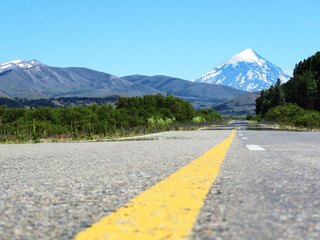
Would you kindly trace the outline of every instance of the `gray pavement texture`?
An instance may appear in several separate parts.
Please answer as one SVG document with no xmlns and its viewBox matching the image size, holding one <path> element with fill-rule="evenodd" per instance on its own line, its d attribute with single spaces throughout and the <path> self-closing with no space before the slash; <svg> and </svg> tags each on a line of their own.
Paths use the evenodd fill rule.
<svg viewBox="0 0 320 240">
<path fill-rule="evenodd" d="M 151 140 L 93 143 L 66 143 L 46 144 L 0 145 L 0 239 L 69 239 L 79 232 L 115 210 L 143 191 L 160 181 L 212 148 L 230 135 L 231 130 L 170 132 L 150 136 Z M 242 139 L 237 132 L 218 175 L 208 194 L 189 239 L 320 239 L 320 132 L 253 131 L 242 130 L 243 137 L 248 139 Z M 263 147 L 266 151 L 249 151 L 245 144 L 256 144 Z"/>
<path fill-rule="evenodd" d="M 230 135 L 231 131 L 214 131 L 170 132 L 159 134 L 158 140 L 93 143 L 64 143 L 42 144 L 8 145 L 0 145 L 0 239 L 10 240 L 17 239 L 69 239 L 92 224 L 115 210 L 143 191 L 160 181 L 212 148 Z"/>
<path fill-rule="evenodd" d="M 195 240 L 222 239 L 320 239 L 320 132 L 255 131 L 243 130 L 240 137 L 238 131 L 223 163 L 216 181 L 211 188 L 195 224 L 193 229 L 194 233 L 189 239 Z M 255 144 L 265 149 L 265 151 L 248 151 L 246 144 Z M 241 138 L 247 137 L 247 141 Z"/>
</svg>

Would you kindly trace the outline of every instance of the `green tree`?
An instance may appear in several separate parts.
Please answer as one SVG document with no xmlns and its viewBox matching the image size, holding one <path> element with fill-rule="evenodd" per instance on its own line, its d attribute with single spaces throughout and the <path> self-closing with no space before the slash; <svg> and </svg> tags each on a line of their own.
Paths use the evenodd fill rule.
<svg viewBox="0 0 320 240">
<path fill-rule="evenodd" d="M 13 109 L 8 109 L 5 111 L 4 112 L 2 116 L 2 122 L 5 123 L 12 123 L 19 119 L 19 118 L 23 117 L 26 111 L 28 110 L 20 108 L 15 108 Z"/>
<path fill-rule="evenodd" d="M 280 105 L 280 106 L 285 104 L 285 100 L 284 91 L 283 91 L 280 79 L 277 79 L 276 85 L 275 88 L 275 94 L 274 107 Z"/>
<path fill-rule="evenodd" d="M 6 110 L 6 106 L 5 105 L 1 105 L 3 106 L 0 106 L 0 117 L 4 114 Z"/>
<path fill-rule="evenodd" d="M 288 82 L 283 85 L 286 102 L 290 102 L 298 104 L 301 107 L 307 109 L 312 109 L 320 111 L 320 52 L 317 52 L 316 54 L 303 61 L 299 62 L 295 67 L 294 71 L 293 76 Z"/>
</svg>

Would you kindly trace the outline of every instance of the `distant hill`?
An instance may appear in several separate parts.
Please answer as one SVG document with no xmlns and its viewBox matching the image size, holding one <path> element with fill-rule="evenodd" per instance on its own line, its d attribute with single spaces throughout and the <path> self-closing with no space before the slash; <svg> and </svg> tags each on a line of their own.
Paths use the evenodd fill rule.
<svg viewBox="0 0 320 240">
<path fill-rule="evenodd" d="M 42 64 L 35 60 L 31 61 L 21 60 L 18 60 L 0 65 L 0 94 L 1 94 L 11 97 L 16 97 L 30 95 L 36 96 L 38 95 L 50 97 L 59 97 L 63 96 L 67 97 L 82 96 L 90 97 L 93 96 L 116 94 L 120 94 L 130 96 L 149 94 L 156 94 L 158 91 L 147 86 L 142 85 L 138 83 L 134 83 L 120 78 L 113 75 L 96 71 L 85 68 L 78 68 L 74 67 L 68 68 L 50 67 L 46 65 Z M 16 64 L 14 63 L 24 61 L 24 64 Z"/>
<path fill-rule="evenodd" d="M 256 98 L 260 96 L 260 92 L 252 92 L 247 94 L 239 96 L 230 100 L 228 100 L 220 104 L 215 105 L 214 108 L 219 111 L 219 113 L 223 116 L 245 116 L 249 114 L 255 114 L 255 102 Z"/>
<path fill-rule="evenodd" d="M 0 93 L 0 98 L 8 98 L 8 96 Z"/>
<path fill-rule="evenodd" d="M 142 85 L 148 86 L 159 91 L 168 93 L 180 98 L 187 100 L 191 102 L 195 108 L 201 108 L 212 107 L 212 105 L 217 103 L 221 103 L 227 100 L 247 93 L 247 92 L 230 87 L 226 86 L 211 84 L 201 83 L 197 83 L 177 78 L 166 76 L 159 75 L 153 76 L 135 75 L 120 77 L 124 79 L 134 83 L 138 83 Z"/>
</svg>

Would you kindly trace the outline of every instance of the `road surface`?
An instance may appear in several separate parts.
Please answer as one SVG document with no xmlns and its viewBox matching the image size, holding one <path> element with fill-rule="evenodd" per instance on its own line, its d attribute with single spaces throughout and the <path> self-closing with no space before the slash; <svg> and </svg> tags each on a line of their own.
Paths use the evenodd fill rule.
<svg viewBox="0 0 320 240">
<path fill-rule="evenodd" d="M 149 140 L 91 143 L 64 143 L 46 144 L 0 145 L 0 239 L 72 239 L 103 217 L 113 215 L 113 212 L 129 203 L 136 197 L 142 195 L 155 185 L 186 166 L 231 136 L 232 130 L 201 131 L 160 133 Z M 184 237 L 191 239 L 320 239 L 320 134 L 316 132 L 256 131 L 243 130 L 239 129 L 235 133 L 214 183 L 209 185 L 208 192 L 202 202 L 198 212 L 191 223 L 189 233 Z M 169 187 L 178 193 L 170 194 L 179 196 L 180 186 Z M 201 176 L 202 172 L 186 172 L 190 176 Z M 104 233 L 103 237 L 109 238 L 113 233 Z M 118 219 L 119 226 L 126 220 Z M 160 211 L 153 211 L 156 216 Z"/>
</svg>

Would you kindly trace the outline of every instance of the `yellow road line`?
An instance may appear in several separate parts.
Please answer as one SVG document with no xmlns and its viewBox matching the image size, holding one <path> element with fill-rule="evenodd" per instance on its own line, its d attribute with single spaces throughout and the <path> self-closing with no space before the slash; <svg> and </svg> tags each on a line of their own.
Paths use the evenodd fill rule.
<svg viewBox="0 0 320 240">
<path fill-rule="evenodd" d="M 119 239 L 123 240 L 172 239 L 181 239 L 191 234 L 194 223 L 206 196 L 216 177 L 219 171 L 220 166 L 227 152 L 235 134 L 235 129 L 227 139 L 192 162 L 171 175 L 167 178 L 142 193 L 136 197 L 128 204 L 102 219 L 84 231 L 79 233 L 75 238 L 77 240 Z"/>
</svg>

